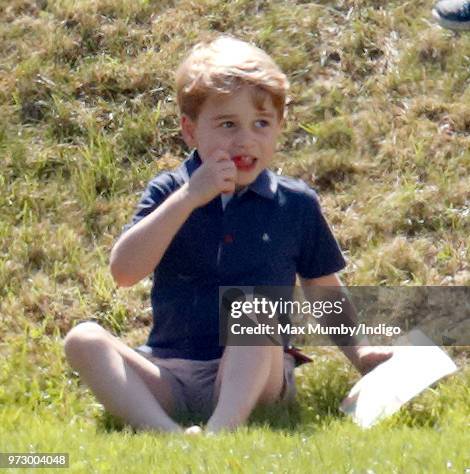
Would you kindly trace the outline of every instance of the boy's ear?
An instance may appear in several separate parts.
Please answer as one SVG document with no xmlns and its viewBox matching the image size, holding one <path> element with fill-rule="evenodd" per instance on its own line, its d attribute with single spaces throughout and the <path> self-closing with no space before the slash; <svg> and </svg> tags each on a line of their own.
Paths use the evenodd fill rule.
<svg viewBox="0 0 470 474">
<path fill-rule="evenodd" d="M 195 129 L 196 123 L 192 120 L 185 114 L 181 114 L 180 122 L 183 138 L 185 142 L 189 148 L 196 148 Z"/>
</svg>

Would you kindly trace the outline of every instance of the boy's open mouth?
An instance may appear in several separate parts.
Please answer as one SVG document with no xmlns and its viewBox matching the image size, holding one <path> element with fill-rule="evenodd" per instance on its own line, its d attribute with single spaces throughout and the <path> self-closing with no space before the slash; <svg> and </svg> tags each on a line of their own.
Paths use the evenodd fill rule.
<svg viewBox="0 0 470 474">
<path fill-rule="evenodd" d="M 251 156 L 243 155 L 239 155 L 232 157 L 232 160 L 235 164 L 238 170 L 243 171 L 248 171 L 252 170 L 256 166 L 257 158 Z"/>
</svg>

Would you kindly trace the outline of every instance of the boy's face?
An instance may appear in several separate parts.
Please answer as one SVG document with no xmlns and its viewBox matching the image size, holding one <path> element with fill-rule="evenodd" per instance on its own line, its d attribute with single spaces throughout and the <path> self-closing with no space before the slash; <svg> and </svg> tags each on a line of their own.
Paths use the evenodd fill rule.
<svg viewBox="0 0 470 474">
<path fill-rule="evenodd" d="M 211 94 L 203 104 L 199 116 L 195 122 L 185 115 L 181 116 L 181 125 L 184 138 L 189 147 L 196 147 L 202 161 L 214 159 L 214 153 L 219 150 L 226 151 L 237 167 L 237 174 L 236 185 L 238 189 L 253 182 L 262 171 L 269 166 L 275 152 L 277 139 L 280 133 L 282 126 L 270 95 L 266 94 L 262 111 L 256 108 L 253 99 L 253 86 L 245 85 L 233 93 L 225 95 Z"/>
</svg>

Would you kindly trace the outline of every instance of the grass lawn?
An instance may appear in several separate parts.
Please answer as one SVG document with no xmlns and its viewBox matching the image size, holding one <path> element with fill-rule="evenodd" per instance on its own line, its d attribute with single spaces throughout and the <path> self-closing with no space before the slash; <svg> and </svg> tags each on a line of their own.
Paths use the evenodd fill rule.
<svg viewBox="0 0 470 474">
<path fill-rule="evenodd" d="M 35 373 L 27 356 L 10 372 L 8 388 L 1 396 L 6 402 L 0 416 L 0 434 L 2 452 L 67 452 L 70 456 L 70 470 L 74 472 L 287 472 L 323 472 L 394 473 L 463 472 L 470 463 L 470 370 L 466 368 L 420 395 L 394 416 L 367 430 L 362 430 L 338 412 L 339 402 L 358 377 L 335 348 L 320 348 L 316 350 L 316 362 L 298 370 L 297 378 L 299 393 L 298 401 L 290 406 L 259 409 L 252 415 L 249 426 L 232 433 L 211 437 L 193 437 L 136 432 L 105 412 L 76 376 L 64 373 L 59 341 L 49 344 L 40 373 L 27 381 L 23 373 Z M 7 362 L 3 362 L 2 375 L 9 371 Z"/>
<path fill-rule="evenodd" d="M 3 436 L 2 449 L 12 452 L 28 450 L 32 452 L 70 452 L 70 467 L 67 472 L 162 472 L 166 473 L 275 472 L 295 473 L 312 472 L 399 473 L 462 472 L 470 463 L 468 425 L 458 420 L 449 420 L 438 429 L 403 426 L 374 428 L 369 431 L 362 431 L 348 422 L 333 420 L 324 426 L 302 425 L 292 430 L 277 430 L 267 426 L 243 428 L 234 434 L 220 435 L 214 439 L 206 437 L 191 439 L 174 435 L 134 434 L 127 432 L 97 433 L 94 426 L 78 421 L 66 426 L 49 412 L 34 416 L 10 412 L 7 425 L 15 432 L 14 440 Z M 0 434 L 4 435 L 4 423 Z"/>
</svg>

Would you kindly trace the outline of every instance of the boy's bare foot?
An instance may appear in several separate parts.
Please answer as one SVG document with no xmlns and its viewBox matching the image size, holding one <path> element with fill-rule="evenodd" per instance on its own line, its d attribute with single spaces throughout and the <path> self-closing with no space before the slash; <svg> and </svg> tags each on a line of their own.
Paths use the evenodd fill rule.
<svg viewBox="0 0 470 474">
<path fill-rule="evenodd" d="M 198 435 L 203 433 L 203 431 L 201 427 L 197 425 L 193 425 L 193 426 L 187 428 L 184 432 L 185 434 L 190 435 Z"/>
</svg>

